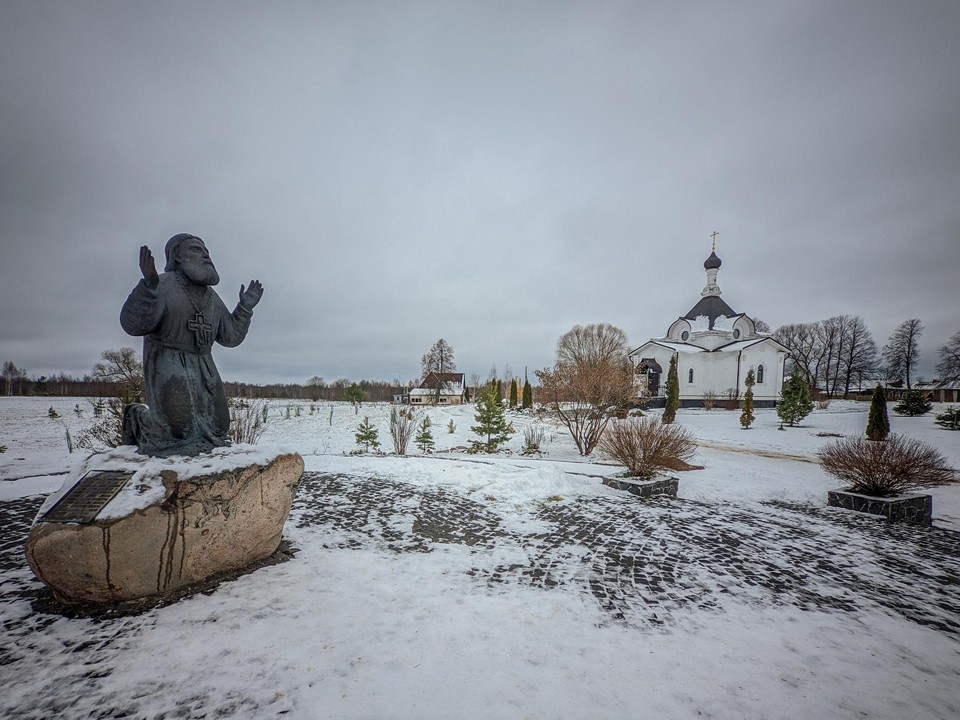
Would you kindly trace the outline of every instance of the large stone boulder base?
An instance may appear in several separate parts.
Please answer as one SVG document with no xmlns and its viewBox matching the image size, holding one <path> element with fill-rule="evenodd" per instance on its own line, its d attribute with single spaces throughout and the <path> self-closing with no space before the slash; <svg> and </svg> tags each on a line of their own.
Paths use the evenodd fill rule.
<svg viewBox="0 0 960 720">
<path fill-rule="evenodd" d="M 161 472 L 166 498 L 120 518 L 96 519 L 90 524 L 36 522 L 26 544 L 26 558 L 37 577 L 51 587 L 59 600 L 66 603 L 115 603 L 165 594 L 222 573 L 237 570 L 273 554 L 278 548 L 296 488 L 303 471 L 303 460 L 298 454 L 280 455 L 267 465 L 256 465 L 180 480 L 174 471 Z"/>
</svg>

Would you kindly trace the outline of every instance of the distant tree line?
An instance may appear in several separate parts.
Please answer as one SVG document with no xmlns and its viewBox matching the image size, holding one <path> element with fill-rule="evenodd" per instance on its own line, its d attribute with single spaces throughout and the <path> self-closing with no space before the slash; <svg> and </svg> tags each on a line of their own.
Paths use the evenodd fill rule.
<svg viewBox="0 0 960 720">
<path fill-rule="evenodd" d="M 127 395 L 134 399 L 140 398 L 142 393 L 142 366 L 137 352 L 129 347 L 105 351 L 91 373 L 79 379 L 65 373 L 31 378 L 25 369 L 19 368 L 11 361 L 5 362 L 0 377 L 0 396 L 122 397 Z M 366 402 L 390 402 L 395 394 L 404 393 L 409 386 L 396 382 L 339 379 L 327 384 L 321 377 L 313 377 L 303 384 L 294 383 L 260 384 L 226 381 L 224 385 L 227 397 L 260 398 L 264 399 L 345 400 L 348 389 L 355 384 L 364 390 Z"/>
</svg>

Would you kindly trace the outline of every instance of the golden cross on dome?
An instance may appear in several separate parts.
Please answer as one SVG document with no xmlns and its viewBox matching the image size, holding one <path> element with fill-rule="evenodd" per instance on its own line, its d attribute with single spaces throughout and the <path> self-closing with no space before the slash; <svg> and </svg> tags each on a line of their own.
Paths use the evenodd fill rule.
<svg viewBox="0 0 960 720">
<path fill-rule="evenodd" d="M 719 233 L 715 230 L 711 235 L 711 236 L 713 243 L 712 248 L 712 252 L 715 252 L 716 246 L 716 237 Z"/>
</svg>

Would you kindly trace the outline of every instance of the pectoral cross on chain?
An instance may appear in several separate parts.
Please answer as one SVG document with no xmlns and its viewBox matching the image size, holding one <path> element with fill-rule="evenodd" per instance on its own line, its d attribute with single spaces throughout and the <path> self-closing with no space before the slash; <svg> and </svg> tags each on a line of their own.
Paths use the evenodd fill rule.
<svg viewBox="0 0 960 720">
<path fill-rule="evenodd" d="M 187 322 L 187 326 L 194 334 L 196 347 L 201 347 L 212 344 L 212 334 L 213 328 L 211 324 L 206 322 L 202 313 L 197 312 L 194 318 Z"/>
</svg>

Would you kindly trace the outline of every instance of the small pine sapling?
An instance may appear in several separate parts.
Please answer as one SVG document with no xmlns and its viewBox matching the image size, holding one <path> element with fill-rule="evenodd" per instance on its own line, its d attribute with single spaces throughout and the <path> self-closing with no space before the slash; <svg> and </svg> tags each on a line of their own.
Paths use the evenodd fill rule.
<svg viewBox="0 0 960 720">
<path fill-rule="evenodd" d="M 887 402 L 885 392 L 882 386 L 878 383 L 873 393 L 870 406 L 866 431 L 866 435 L 867 439 L 875 441 L 882 441 L 886 439 L 890 431 L 890 426 L 887 409 Z"/>
<path fill-rule="evenodd" d="M 434 441 L 431 429 L 431 422 L 429 417 L 425 416 L 420 423 L 415 438 L 415 443 L 422 453 L 427 454 L 433 451 L 434 445 Z"/>
<path fill-rule="evenodd" d="M 755 384 L 755 375 L 752 366 L 748 371 L 744 382 L 746 389 L 743 400 L 740 421 L 743 429 L 749 429 L 755 419 L 753 412 L 753 401 L 754 397 L 753 388 Z"/>
<path fill-rule="evenodd" d="M 60 417 L 59 413 L 51 406 L 48 411 L 48 416 L 52 419 L 56 419 Z"/>
<path fill-rule="evenodd" d="M 362 448 L 364 453 L 379 449 L 380 446 L 378 429 L 370 423 L 369 417 L 365 416 L 364 421 L 359 425 L 355 434 L 356 444 Z"/>
<path fill-rule="evenodd" d="M 812 412 L 813 404 L 808 386 L 805 380 L 795 371 L 784 385 L 776 410 L 778 415 L 783 422 L 792 427 Z"/>
<path fill-rule="evenodd" d="M 893 409 L 897 414 L 911 417 L 920 416 L 929 412 L 932 408 L 932 403 L 922 392 L 915 390 L 909 390 L 900 401 Z"/>
<path fill-rule="evenodd" d="M 667 424 L 673 423 L 676 418 L 676 413 L 680 406 L 678 370 L 678 357 L 676 352 L 671 358 L 668 373 L 666 389 L 666 395 L 664 411 L 661 418 L 662 423 Z"/>
<path fill-rule="evenodd" d="M 501 444 L 507 441 L 514 432 L 513 425 L 506 422 L 504 409 L 496 395 L 495 384 L 492 389 L 482 393 L 477 401 L 475 419 L 477 424 L 471 427 L 472 431 L 482 439 L 478 441 L 471 441 L 471 452 L 478 452 L 495 453 Z"/>
<path fill-rule="evenodd" d="M 944 412 L 936 416 L 935 421 L 936 424 L 948 430 L 960 430 L 960 407 L 949 406 Z"/>
<path fill-rule="evenodd" d="M 455 433 L 456 429 L 456 426 L 452 418 L 451 418 L 448 423 L 447 428 L 448 433 L 451 434 Z"/>
</svg>

